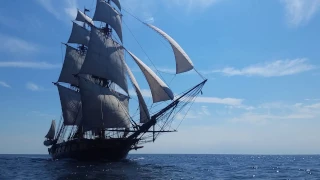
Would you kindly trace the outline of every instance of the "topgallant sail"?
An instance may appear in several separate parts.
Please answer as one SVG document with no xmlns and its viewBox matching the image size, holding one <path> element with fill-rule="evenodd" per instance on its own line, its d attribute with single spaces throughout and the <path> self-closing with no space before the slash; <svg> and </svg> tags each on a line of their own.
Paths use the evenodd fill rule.
<svg viewBox="0 0 320 180">
<path fill-rule="evenodd" d="M 132 52 L 125 48 L 123 44 L 121 4 L 119 0 L 97 0 L 94 14 L 92 18 L 85 14 L 87 10 L 83 12 L 78 10 L 69 39 L 65 45 L 66 49 L 63 66 L 58 81 L 53 83 L 58 88 L 62 111 L 62 118 L 57 128 L 54 119 L 45 138 L 44 145 L 49 147 L 48 151 L 53 159 L 64 158 L 72 158 L 80 160 L 118 160 L 125 159 L 130 150 L 142 148 L 141 144 L 154 141 L 161 133 L 177 131 L 171 128 L 171 123 L 182 109 L 196 98 L 207 80 L 203 78 L 201 82 L 183 93 L 176 97 L 170 88 L 157 74 Z M 176 41 L 161 29 L 153 25 L 144 23 L 148 27 L 158 33 L 170 43 L 176 61 L 176 75 L 195 69 L 191 59 Z M 126 62 L 129 59 L 136 63 L 142 72 L 150 88 L 153 103 L 162 103 L 162 107 L 155 110 L 147 106 L 137 80 Z M 139 117 L 136 121 L 129 112 L 129 103 L 130 97 L 128 85 L 128 81 L 131 83 L 138 98 Z M 100 23 L 102 27 L 95 26 L 95 22 Z M 129 54 L 130 58 L 125 58 L 125 53 Z"/>
</svg>

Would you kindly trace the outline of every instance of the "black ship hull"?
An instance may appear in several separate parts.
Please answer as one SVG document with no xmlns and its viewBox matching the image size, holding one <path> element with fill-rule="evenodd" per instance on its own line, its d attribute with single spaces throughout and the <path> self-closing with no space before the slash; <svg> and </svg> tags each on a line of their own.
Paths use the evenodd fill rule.
<svg viewBox="0 0 320 180">
<path fill-rule="evenodd" d="M 49 153 L 53 159 L 60 159 L 69 158 L 84 161 L 118 161 L 122 160 L 126 158 L 130 150 L 135 149 L 134 145 L 138 140 L 131 140 L 120 138 L 116 138 L 114 139 L 78 139 L 60 143 L 52 145 L 52 147 L 48 149 Z"/>
</svg>

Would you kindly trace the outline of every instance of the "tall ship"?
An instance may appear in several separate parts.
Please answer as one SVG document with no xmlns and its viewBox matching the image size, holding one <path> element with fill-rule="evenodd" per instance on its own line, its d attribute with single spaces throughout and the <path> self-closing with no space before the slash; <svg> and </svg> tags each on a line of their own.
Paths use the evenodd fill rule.
<svg viewBox="0 0 320 180">
<path fill-rule="evenodd" d="M 62 111 L 61 119 L 58 124 L 53 119 L 44 143 L 53 159 L 70 158 L 80 160 L 105 160 L 116 161 L 125 159 L 130 151 L 142 148 L 145 143 L 154 142 L 162 133 L 177 132 L 171 127 L 172 123 L 177 117 L 185 114 L 201 91 L 207 80 L 196 71 L 190 58 L 175 40 L 162 30 L 154 25 L 138 20 L 144 25 L 164 38 L 170 45 L 170 49 L 173 53 L 176 66 L 175 76 L 193 70 L 195 75 L 199 75 L 200 80 L 178 95 L 174 93 L 161 77 L 157 71 L 156 67 L 152 68 L 148 66 L 132 52 L 123 45 L 122 24 L 122 8 L 119 0 L 97 0 L 95 9 L 92 18 L 87 15 L 89 10 L 77 11 L 77 15 L 73 23 L 71 34 L 67 42 L 63 65 L 57 82 L 52 83 L 58 88 Z M 127 60 L 136 63 L 150 88 L 152 103 L 148 106 L 131 68 L 127 64 Z M 137 97 L 137 116 L 129 112 L 129 103 L 133 96 Z M 129 91 L 128 84 L 131 84 L 133 91 Z"/>
</svg>

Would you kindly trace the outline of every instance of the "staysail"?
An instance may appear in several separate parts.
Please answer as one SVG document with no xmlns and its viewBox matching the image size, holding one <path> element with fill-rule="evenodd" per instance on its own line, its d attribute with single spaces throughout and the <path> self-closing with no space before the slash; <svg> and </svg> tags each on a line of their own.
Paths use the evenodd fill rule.
<svg viewBox="0 0 320 180">
<path fill-rule="evenodd" d="M 124 51 L 122 47 L 118 43 L 114 42 L 111 38 L 106 37 L 105 34 L 98 29 L 94 27 L 91 28 L 90 40 L 86 56 L 84 62 L 80 71 L 80 74 L 89 74 L 110 80 L 120 86 L 124 91 L 128 93 L 128 88 L 126 76 L 126 69 L 124 65 Z"/>
<path fill-rule="evenodd" d="M 55 121 L 56 120 L 52 120 L 52 122 L 49 130 L 46 136 L 45 137 L 45 138 L 50 139 L 54 139 L 56 126 Z"/>
<path fill-rule="evenodd" d="M 174 96 L 172 91 L 170 89 L 154 72 L 145 64 L 137 57 L 132 53 L 129 51 L 127 51 L 134 60 L 136 62 L 146 78 L 150 88 L 153 100 L 154 104 L 155 103 L 168 100 L 173 100 Z"/>
<path fill-rule="evenodd" d="M 130 128 L 130 117 L 128 113 L 128 102 L 129 100 L 127 96 L 116 93 L 112 91 L 108 88 L 102 87 L 94 83 L 92 79 L 79 78 L 79 85 L 81 97 L 82 105 L 82 121 L 83 127 L 85 131 L 89 130 L 93 130 L 103 128 Z"/>
<path fill-rule="evenodd" d="M 110 6 L 110 4 L 103 0 L 97 0 L 96 9 L 93 18 L 94 21 L 100 21 L 110 25 L 115 31 L 119 37 L 122 43 L 122 26 L 121 22 L 122 22 L 121 14 L 118 13 L 114 8 Z"/>
<path fill-rule="evenodd" d="M 176 64 L 176 74 L 177 74 L 189 71 L 193 69 L 193 64 L 190 58 L 175 40 L 163 31 L 157 27 L 153 25 L 144 23 L 148 26 L 157 32 L 165 38 L 170 44 L 173 50 L 175 56 Z"/>
<path fill-rule="evenodd" d="M 62 110 L 63 117 L 64 121 L 64 125 L 80 125 L 82 116 L 81 100 L 80 93 L 78 92 L 62 86 L 58 84 L 57 85 L 59 93 Z"/>
<path fill-rule="evenodd" d="M 68 45 L 66 45 L 66 52 L 64 61 L 58 81 L 59 82 L 61 82 L 70 83 L 71 85 L 78 86 L 78 80 L 74 75 L 79 73 L 79 71 L 81 68 L 85 58 L 85 54 L 79 50 L 76 49 Z"/>
<path fill-rule="evenodd" d="M 130 69 L 127 65 L 128 64 L 125 64 L 127 69 L 128 74 L 131 81 L 132 82 L 138 97 L 140 113 L 140 123 L 145 123 L 149 121 L 150 119 L 150 115 L 146 104 L 143 98 L 140 88 L 136 79 Z"/>
</svg>

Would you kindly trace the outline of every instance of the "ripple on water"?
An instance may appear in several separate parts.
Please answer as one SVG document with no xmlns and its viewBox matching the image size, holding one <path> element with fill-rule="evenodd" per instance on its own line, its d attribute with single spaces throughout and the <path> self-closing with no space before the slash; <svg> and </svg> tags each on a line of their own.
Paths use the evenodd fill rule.
<svg viewBox="0 0 320 180">
<path fill-rule="evenodd" d="M 0 155 L 0 180 L 13 179 L 213 179 L 306 179 L 317 179 L 320 175 L 320 164 L 319 162 L 320 156 L 278 156 L 256 155 L 142 155 L 129 155 L 128 160 L 117 162 L 107 162 L 91 163 L 79 162 L 71 160 L 60 160 L 52 161 L 48 156 L 42 155 Z"/>
</svg>

